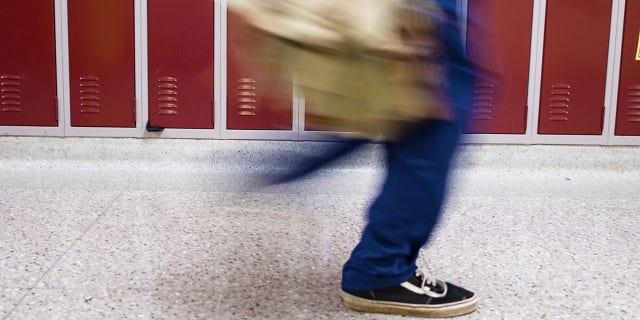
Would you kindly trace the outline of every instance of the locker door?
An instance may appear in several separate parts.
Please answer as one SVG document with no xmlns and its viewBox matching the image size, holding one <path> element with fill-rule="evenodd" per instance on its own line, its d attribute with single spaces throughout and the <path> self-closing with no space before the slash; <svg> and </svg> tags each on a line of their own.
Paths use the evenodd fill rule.
<svg viewBox="0 0 640 320">
<path fill-rule="evenodd" d="M 539 134 L 598 135 L 602 133 L 603 124 L 610 28 L 612 8 L 612 0 L 548 0 L 544 50 L 540 104 Z"/>
<path fill-rule="evenodd" d="M 0 125 L 21 126 L 57 126 L 57 93 L 54 9 L 54 0 L 4 0 L 0 9 Z"/>
<path fill-rule="evenodd" d="M 134 0 L 116 0 L 102 1 L 68 0 L 71 117 L 71 125 L 82 127 L 135 127 L 135 60 L 134 27 Z"/>
<path fill-rule="evenodd" d="M 149 124 L 154 127 L 204 129 L 213 128 L 214 118 L 213 74 L 214 48 L 214 2 L 210 0 L 192 0 L 188 1 L 168 0 L 149 0 L 148 5 L 149 89 Z"/>
<path fill-rule="evenodd" d="M 618 101 L 618 106 L 615 135 L 629 135 L 640 136 L 640 0 L 627 0 L 626 5 L 626 12 L 622 53 L 620 81 Z"/>
<path fill-rule="evenodd" d="M 256 39 L 248 29 L 247 25 L 235 14 L 228 12 L 227 33 L 228 40 L 227 55 L 227 129 L 246 130 L 292 130 L 292 113 L 293 91 L 292 79 L 279 79 L 273 76 L 277 73 L 267 71 L 268 66 L 259 65 L 252 49 L 251 45 L 255 43 Z"/>
<path fill-rule="evenodd" d="M 495 73 L 483 78 L 476 83 L 473 104 L 469 121 L 468 133 L 506 134 L 522 134 L 526 133 L 528 91 L 533 13 L 533 0 L 506 1 L 502 0 L 469 0 L 468 15 L 468 50 L 471 57 L 485 69 Z"/>
</svg>

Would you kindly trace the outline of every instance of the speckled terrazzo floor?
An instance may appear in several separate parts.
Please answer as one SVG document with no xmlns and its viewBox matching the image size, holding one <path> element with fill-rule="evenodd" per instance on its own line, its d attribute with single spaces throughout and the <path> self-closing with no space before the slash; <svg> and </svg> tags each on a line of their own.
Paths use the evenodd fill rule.
<svg viewBox="0 0 640 320">
<path fill-rule="evenodd" d="M 404 319 L 400 317 L 355 313 L 342 307 L 337 296 L 341 267 L 358 238 L 364 212 L 383 175 L 379 151 L 374 145 L 302 182 L 270 188 L 248 188 L 255 178 L 282 169 L 282 155 L 311 154 L 326 144 L 318 143 L 186 140 L 16 138 L 0 137 L 0 319 Z M 427 261 L 434 274 L 479 292 L 479 311 L 462 319 L 639 319 L 640 253 L 640 147 L 512 146 L 473 145 L 463 147 L 442 223 L 420 261 Z"/>
</svg>

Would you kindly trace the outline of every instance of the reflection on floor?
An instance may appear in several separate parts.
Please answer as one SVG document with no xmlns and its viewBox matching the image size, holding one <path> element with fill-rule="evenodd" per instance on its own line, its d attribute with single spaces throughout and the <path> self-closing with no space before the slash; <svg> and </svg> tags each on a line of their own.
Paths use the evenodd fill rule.
<svg viewBox="0 0 640 320">
<path fill-rule="evenodd" d="M 373 145 L 305 180 L 278 187 L 256 187 L 256 179 L 283 169 L 287 157 L 310 155 L 327 145 L 321 143 L 183 140 L 0 138 L 0 319 L 403 319 L 399 317 L 362 314 L 345 309 L 338 299 L 341 266 L 356 243 L 364 220 L 363 214 L 384 175 L 379 148 Z M 462 147 L 443 221 L 421 258 L 436 275 L 479 292 L 480 308 L 467 319 L 634 319 L 640 312 L 636 298 L 640 284 L 640 164 L 640 148 L 622 147 L 514 146 L 473 146 Z"/>
</svg>

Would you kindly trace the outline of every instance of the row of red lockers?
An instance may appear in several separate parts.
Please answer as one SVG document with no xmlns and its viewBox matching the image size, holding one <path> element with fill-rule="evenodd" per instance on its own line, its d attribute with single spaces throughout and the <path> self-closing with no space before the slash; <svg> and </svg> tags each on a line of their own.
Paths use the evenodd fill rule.
<svg viewBox="0 0 640 320">
<path fill-rule="evenodd" d="M 602 133 L 612 10 L 612 0 L 548 0 L 547 5 L 538 130 L 540 134 L 598 135 Z M 201 129 L 214 128 L 214 67 L 214 9 L 212 0 L 148 0 L 148 44 L 149 124 L 155 127 Z M 67 0 L 71 122 L 73 127 L 135 127 L 135 71 L 134 0 L 87 1 Z M 0 126 L 58 126 L 54 0 L 5 0 L 0 11 Z M 480 16 L 494 25 L 495 35 L 487 40 L 496 65 L 490 67 L 502 76 L 500 84 L 478 83 L 469 133 L 521 134 L 526 132 L 532 26 L 534 6 L 533 0 L 469 0 L 469 20 Z M 267 74 L 251 67 L 251 53 L 242 51 L 243 45 L 250 41 L 238 19 L 228 16 L 228 54 L 227 69 L 227 129 L 291 130 L 292 112 L 275 112 L 272 105 L 280 105 L 280 110 L 291 109 L 293 90 L 284 89 L 280 99 L 264 92 L 264 83 L 270 81 Z M 616 135 L 640 135 L 640 62 L 638 38 L 640 27 L 640 0 L 627 0 L 616 123 Z M 468 31 L 468 38 L 480 37 L 471 27 Z M 291 84 L 281 83 L 280 88 L 292 88 Z"/>
</svg>

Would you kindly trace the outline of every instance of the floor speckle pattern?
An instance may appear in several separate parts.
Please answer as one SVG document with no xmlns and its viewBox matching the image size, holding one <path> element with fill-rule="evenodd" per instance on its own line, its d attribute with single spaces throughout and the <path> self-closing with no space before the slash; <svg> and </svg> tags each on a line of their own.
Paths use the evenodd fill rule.
<svg viewBox="0 0 640 320">
<path fill-rule="evenodd" d="M 344 309 L 339 300 L 340 269 L 357 240 L 364 221 L 363 215 L 384 174 L 379 147 L 372 145 L 302 181 L 275 187 L 259 187 L 260 178 L 282 170 L 289 157 L 312 155 L 328 145 L 322 143 L 189 140 L 160 140 L 2 137 L 0 147 L 0 319 L 406 319 L 398 316 L 363 314 Z M 467 145 L 461 148 L 443 220 L 420 259 L 436 275 L 476 291 L 481 299 L 477 312 L 460 319 L 639 319 L 640 307 L 637 298 L 640 281 L 640 147 Z"/>
</svg>

